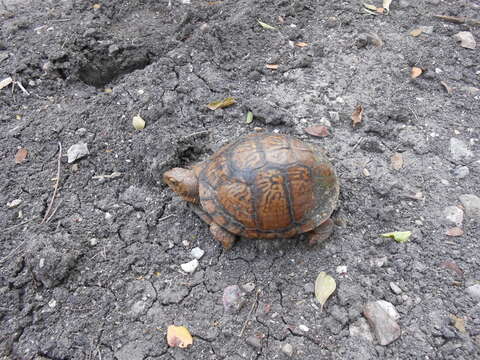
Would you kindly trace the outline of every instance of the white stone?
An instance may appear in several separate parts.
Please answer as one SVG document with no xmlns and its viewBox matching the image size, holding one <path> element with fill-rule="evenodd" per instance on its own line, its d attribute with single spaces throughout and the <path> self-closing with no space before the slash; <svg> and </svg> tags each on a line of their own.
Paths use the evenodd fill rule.
<svg viewBox="0 0 480 360">
<path fill-rule="evenodd" d="M 392 291 L 397 295 L 398 295 L 402 293 L 402 289 L 395 283 L 394 282 L 390 282 L 389 284 Z"/>
<path fill-rule="evenodd" d="M 460 226 L 462 224 L 463 220 L 463 210 L 462 210 L 456 206 L 447 206 L 443 211 L 444 218 L 446 222 L 452 225 Z"/>
<path fill-rule="evenodd" d="M 53 299 L 49 301 L 48 305 L 51 309 L 52 308 L 56 307 L 57 302 L 55 301 L 57 300 Z"/>
<path fill-rule="evenodd" d="M 22 203 L 22 199 L 15 199 L 7 203 L 7 207 L 10 208 L 14 208 L 18 206 Z"/>
<path fill-rule="evenodd" d="M 345 265 L 341 265 L 336 267 L 336 272 L 339 274 L 346 274 L 348 269 L 349 268 Z"/>
<path fill-rule="evenodd" d="M 384 300 L 378 300 L 377 302 L 382 308 L 392 319 L 396 320 L 400 318 L 400 316 L 393 304 Z"/>
<path fill-rule="evenodd" d="M 302 324 L 300 326 L 299 324 L 299 329 L 304 332 L 308 332 L 309 330 L 310 329 L 306 326 Z"/>
<path fill-rule="evenodd" d="M 469 218 L 473 218 L 479 220 L 480 220 L 480 198 L 477 196 L 473 194 L 464 194 L 459 196 L 459 198 L 463 205 L 466 213 Z"/>
<path fill-rule="evenodd" d="M 198 260 L 200 260 L 203 256 L 205 253 L 205 251 L 198 247 L 196 247 L 192 249 L 190 253 L 191 253 L 191 256 Z"/>
<path fill-rule="evenodd" d="M 78 143 L 73 145 L 67 150 L 68 162 L 68 163 L 72 163 L 76 160 L 84 157 L 89 154 L 88 147 L 86 143 Z"/>
<path fill-rule="evenodd" d="M 466 289 L 467 294 L 471 296 L 475 301 L 480 301 L 480 284 L 476 284 L 467 288 Z"/>
<path fill-rule="evenodd" d="M 192 273 L 196 270 L 199 265 L 199 263 L 197 259 L 193 259 L 192 261 L 180 265 L 183 271 L 187 272 L 188 273 Z"/>
<path fill-rule="evenodd" d="M 467 146 L 464 142 L 460 140 L 455 138 L 451 138 L 450 141 L 450 150 L 452 157 L 453 160 L 457 162 L 468 161 L 473 157 L 473 153 L 469 150 Z"/>
<path fill-rule="evenodd" d="M 291 357 L 293 354 L 293 346 L 291 344 L 287 343 L 281 347 L 282 352 L 288 356 L 289 357 Z"/>
</svg>

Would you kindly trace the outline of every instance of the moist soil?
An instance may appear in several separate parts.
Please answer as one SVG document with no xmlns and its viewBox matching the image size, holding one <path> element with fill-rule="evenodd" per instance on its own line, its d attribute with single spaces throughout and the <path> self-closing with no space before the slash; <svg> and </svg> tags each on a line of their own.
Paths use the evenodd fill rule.
<svg viewBox="0 0 480 360">
<path fill-rule="evenodd" d="M 462 47 L 453 35 L 468 30 L 479 42 L 480 30 L 473 22 L 455 23 L 436 18 L 435 14 L 479 19 L 479 1 L 439 0 L 393 0 L 388 14 L 368 15 L 357 1 L 298 0 L 180 1 L 134 0 L 73 1 L 1 0 L 0 81 L 11 76 L 13 83 L 0 90 L 0 228 L 0 356 L 4 359 L 146 359 L 280 359 L 289 357 L 303 359 L 480 359 L 480 304 L 465 291 L 480 280 L 480 216 L 460 202 L 460 195 L 480 193 L 479 96 L 479 50 Z M 195 213 L 161 181 L 163 172 L 175 166 L 187 166 L 206 158 L 227 142 L 257 128 L 294 136 L 324 147 L 340 178 L 341 190 L 333 235 L 325 242 L 310 249 L 304 236 L 278 240 L 239 240 L 230 251 L 224 251 Z M 362 324 L 364 304 L 378 300 L 392 302 L 399 314 L 400 338 L 383 347 Z M 313 292 L 313 283 L 321 270 L 336 278 L 337 289 L 321 310 Z M 193 346 L 185 349 L 167 347 L 166 328 L 172 324 L 187 326 L 193 337 Z M 225 311 L 222 298 L 225 287 L 237 284 L 246 287 L 242 306 L 236 311 Z M 184 273 L 179 265 L 193 260 L 189 250 L 198 246 L 206 252 L 194 274 Z M 87 143 L 89 154 L 69 164 L 66 151 L 74 144 Z M 314 125 L 328 126 L 330 135 L 322 138 L 306 135 L 304 128 Z M 412 231 L 409 242 L 401 243 L 378 234 L 395 231 Z M 229 97 L 236 98 L 236 105 L 212 111 L 206 104 Z M 364 106 L 362 122 L 353 127 L 351 116 L 356 106 Z M 145 119 L 145 129 L 136 132 L 131 123 L 135 114 Z M 463 236 L 446 236 L 447 229 L 461 228 Z M 423 74 L 412 80 L 411 67 L 421 68 Z M 443 210 L 455 206 L 456 220 Z M 247 111 L 253 111 L 253 123 L 246 124 Z M 425 31 L 417 37 L 409 34 L 420 27 Z M 404 164 L 390 159 L 400 153 Z M 264 29 L 256 20 L 276 27 Z"/>
</svg>

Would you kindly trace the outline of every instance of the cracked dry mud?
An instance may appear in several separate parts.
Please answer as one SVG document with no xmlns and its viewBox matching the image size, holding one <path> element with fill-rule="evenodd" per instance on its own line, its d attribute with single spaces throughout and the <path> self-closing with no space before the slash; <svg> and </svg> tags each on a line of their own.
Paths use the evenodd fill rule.
<svg viewBox="0 0 480 360">
<path fill-rule="evenodd" d="M 393 0 L 390 15 L 374 16 L 363 14 L 357 1 L 195 1 L 190 4 L 155 0 L 105 1 L 75 1 L 5 0 L 1 2 L 0 80 L 10 76 L 18 83 L 0 90 L 0 237 L 0 358 L 5 359 L 115 359 L 119 360 L 196 359 L 281 359 L 287 356 L 281 349 L 291 349 L 297 359 L 480 359 L 480 304 L 464 290 L 480 281 L 480 222 L 477 211 L 465 211 L 461 236 L 448 238 L 444 208 L 462 205 L 460 195 L 480 195 L 479 98 L 479 50 L 462 49 L 452 36 L 461 31 L 470 31 L 479 42 L 479 27 L 440 21 L 431 14 L 478 17 L 480 5 L 477 1 L 437 0 Z M 225 252 L 194 213 L 160 181 L 162 173 L 173 166 L 185 166 L 204 158 L 231 139 L 254 130 L 255 125 L 299 137 L 325 146 L 341 180 L 341 196 L 334 235 L 324 244 L 309 250 L 304 238 L 270 241 L 239 241 L 230 252 Z M 350 336 L 349 326 L 361 321 L 363 304 L 380 299 L 393 303 L 400 315 L 401 337 L 386 347 L 365 336 Z M 57 170 L 58 142 L 66 149 L 79 142 L 87 143 L 90 154 L 70 165 L 63 155 L 55 212 L 48 222 L 41 223 L 52 196 Z M 228 285 L 255 283 L 256 289 L 245 295 L 245 305 L 236 313 L 223 312 L 222 293 Z M 336 277 L 337 290 L 320 313 L 311 286 L 320 270 Z M 185 325 L 195 337 L 190 349 L 168 349 L 164 336 L 169 324 Z M 191 260 L 190 250 L 197 246 L 206 251 L 195 273 L 183 274 L 178 266 Z M 322 139 L 305 136 L 304 127 L 330 123 L 331 136 Z M 411 242 L 400 244 L 377 234 L 399 230 L 412 230 Z M 238 101 L 231 107 L 210 112 L 204 105 L 231 95 Z M 365 108 L 363 124 L 353 130 L 350 116 L 358 103 Z M 403 154 L 404 166 L 397 171 L 391 168 L 390 159 L 395 152 Z M 139 113 L 146 122 L 144 131 L 134 131 L 130 121 Z M 433 26 L 433 32 L 414 37 L 408 33 L 419 26 Z M 15 154 L 21 146 L 29 151 L 25 161 L 15 164 Z M 465 319 L 465 332 L 455 327 L 451 315 Z M 412 65 L 425 70 L 416 80 L 409 79 Z M 263 30 L 256 19 L 274 25 L 278 30 Z M 245 125 L 246 111 L 255 113 L 253 124 Z M 381 48 L 372 44 L 372 32 L 383 40 Z M 336 266 L 347 266 L 347 274 L 336 274 Z M 266 69 L 264 64 L 280 64 L 277 70 Z M 291 46 L 296 42 L 308 42 L 306 47 Z M 448 95 L 442 81 L 454 90 Z"/>
</svg>

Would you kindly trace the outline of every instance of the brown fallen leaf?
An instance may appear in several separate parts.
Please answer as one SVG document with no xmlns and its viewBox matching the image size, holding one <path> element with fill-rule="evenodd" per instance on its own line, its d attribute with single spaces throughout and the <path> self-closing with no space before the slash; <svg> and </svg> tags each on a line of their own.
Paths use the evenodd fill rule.
<svg viewBox="0 0 480 360">
<path fill-rule="evenodd" d="M 475 19 L 463 17 L 459 17 L 443 15 L 432 15 L 435 17 L 441 19 L 445 21 L 462 24 L 466 24 L 474 26 L 480 26 L 480 21 L 479 19 Z"/>
<path fill-rule="evenodd" d="M 454 228 L 450 228 L 446 231 L 446 235 L 448 236 L 455 237 L 461 236 L 465 233 L 464 232 L 461 228 L 457 227 L 452 227 Z"/>
<path fill-rule="evenodd" d="M 453 88 L 452 88 L 446 84 L 447 83 L 443 81 L 439 82 L 441 83 L 449 95 L 450 94 L 453 92 Z"/>
<path fill-rule="evenodd" d="M 417 67 L 412 67 L 411 72 L 411 78 L 414 79 L 418 77 L 422 74 L 423 70 L 421 68 Z"/>
<path fill-rule="evenodd" d="M 18 164 L 23 163 L 25 160 L 28 154 L 28 153 L 27 149 L 23 148 L 19 148 L 15 156 L 15 163 Z"/>
<path fill-rule="evenodd" d="M 394 170 L 400 170 L 403 166 L 404 161 L 401 153 L 396 153 L 392 155 L 391 160 L 391 165 Z"/>
<path fill-rule="evenodd" d="M 295 43 L 295 46 L 300 47 L 305 47 L 309 45 L 308 43 L 304 42 L 299 42 Z"/>
<path fill-rule="evenodd" d="M 232 105 L 236 103 L 235 99 L 232 97 L 228 97 L 224 99 L 219 101 L 215 101 L 208 104 L 207 106 L 210 110 L 214 110 L 227 107 Z"/>
<path fill-rule="evenodd" d="M 423 29 L 419 28 L 415 28 L 417 29 L 412 30 L 410 33 L 411 36 L 416 37 L 420 35 L 421 33 L 422 35 Z"/>
<path fill-rule="evenodd" d="M 310 135 L 318 137 L 325 137 L 329 135 L 329 131 L 327 127 L 323 125 L 313 125 L 315 126 L 311 126 L 304 129 L 304 131 Z"/>
<path fill-rule="evenodd" d="M 385 12 L 385 9 L 382 7 L 378 8 L 376 10 L 377 13 L 382 14 Z"/>
<path fill-rule="evenodd" d="M 362 120 L 364 109 L 362 105 L 360 104 L 356 106 L 354 111 L 351 116 L 352 122 L 353 127 L 354 127 L 362 122 Z"/>
<path fill-rule="evenodd" d="M 463 271 L 455 262 L 451 261 L 445 261 L 440 264 L 440 267 L 442 267 L 446 269 L 448 269 L 454 272 L 461 277 L 463 277 Z"/>
<path fill-rule="evenodd" d="M 279 65 L 277 64 L 266 64 L 265 67 L 269 69 L 275 70 L 278 69 Z"/>
<path fill-rule="evenodd" d="M 455 328 L 462 333 L 466 333 L 465 324 L 465 319 L 452 314 L 451 313 L 449 317 L 453 320 Z"/>
<path fill-rule="evenodd" d="M 193 344 L 193 339 L 190 333 L 186 327 L 180 326 L 170 325 L 167 330 L 167 342 L 170 347 L 176 347 L 185 348 Z"/>
</svg>

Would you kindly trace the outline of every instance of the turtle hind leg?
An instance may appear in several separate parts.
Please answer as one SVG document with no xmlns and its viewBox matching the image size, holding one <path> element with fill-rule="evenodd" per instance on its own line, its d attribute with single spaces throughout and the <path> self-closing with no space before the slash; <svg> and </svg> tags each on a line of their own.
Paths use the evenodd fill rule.
<svg viewBox="0 0 480 360">
<path fill-rule="evenodd" d="M 210 231 L 215 239 L 220 242 L 225 250 L 226 250 L 230 249 L 233 245 L 236 239 L 235 235 L 229 232 L 221 227 L 215 223 L 211 223 L 210 226 Z"/>
<path fill-rule="evenodd" d="M 333 221 L 329 218 L 321 224 L 318 227 L 307 233 L 308 243 L 311 246 L 313 246 L 323 241 L 324 241 L 332 234 L 334 225 Z"/>
</svg>

